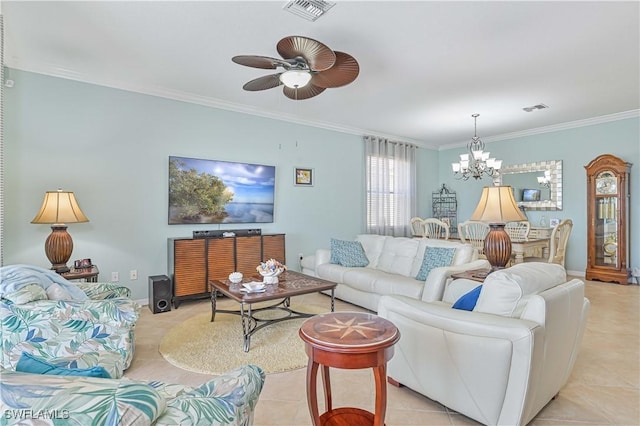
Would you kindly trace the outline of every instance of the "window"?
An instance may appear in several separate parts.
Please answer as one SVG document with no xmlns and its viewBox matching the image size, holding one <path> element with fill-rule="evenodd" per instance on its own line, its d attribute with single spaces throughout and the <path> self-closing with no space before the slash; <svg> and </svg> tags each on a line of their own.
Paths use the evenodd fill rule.
<svg viewBox="0 0 640 426">
<path fill-rule="evenodd" d="M 408 144 L 388 141 L 383 139 L 372 137 L 365 137 L 366 168 L 367 224 L 367 232 L 381 235 L 404 236 L 411 236 L 410 218 L 415 216 L 415 200 L 416 196 L 415 181 L 415 146 Z"/>
</svg>

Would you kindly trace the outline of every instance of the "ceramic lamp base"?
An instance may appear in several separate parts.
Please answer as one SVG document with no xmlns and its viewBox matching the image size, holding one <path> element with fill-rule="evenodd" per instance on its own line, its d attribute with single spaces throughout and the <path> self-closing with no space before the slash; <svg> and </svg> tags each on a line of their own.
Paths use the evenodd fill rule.
<svg viewBox="0 0 640 426">
<path fill-rule="evenodd" d="M 489 224 L 490 230 L 485 238 L 484 245 L 484 252 L 487 259 L 492 267 L 492 271 L 505 268 L 511 257 L 512 247 L 509 235 L 506 233 L 504 224 Z"/>
</svg>

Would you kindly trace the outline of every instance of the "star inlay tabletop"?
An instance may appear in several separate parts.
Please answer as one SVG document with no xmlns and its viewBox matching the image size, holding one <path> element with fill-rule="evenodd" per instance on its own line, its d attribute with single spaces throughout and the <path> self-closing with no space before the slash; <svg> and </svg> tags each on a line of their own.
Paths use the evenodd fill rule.
<svg viewBox="0 0 640 426">
<path fill-rule="evenodd" d="M 397 328 L 389 321 L 373 314 L 358 312 L 335 312 L 330 314 L 322 314 L 311 318 L 302 324 L 301 331 L 309 340 L 326 345 L 340 347 L 363 347 L 377 345 L 397 338 Z"/>
</svg>

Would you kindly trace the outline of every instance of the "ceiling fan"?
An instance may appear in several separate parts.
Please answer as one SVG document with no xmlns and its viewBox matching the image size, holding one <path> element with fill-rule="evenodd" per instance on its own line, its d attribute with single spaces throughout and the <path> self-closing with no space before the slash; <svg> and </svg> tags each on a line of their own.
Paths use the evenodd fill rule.
<svg viewBox="0 0 640 426">
<path fill-rule="evenodd" d="M 322 43 L 313 39 L 301 36 L 290 36 L 284 38 L 277 43 L 276 49 L 283 59 L 250 55 L 233 56 L 232 61 L 238 64 L 251 67 L 265 69 L 271 69 L 284 68 L 283 72 L 257 78 L 244 84 L 243 89 L 249 91 L 257 91 L 269 89 L 283 85 L 283 93 L 289 98 L 295 100 L 307 99 L 322 93 L 325 89 L 338 87 L 346 85 L 355 80 L 359 73 L 359 64 L 350 54 L 332 50 Z"/>
</svg>

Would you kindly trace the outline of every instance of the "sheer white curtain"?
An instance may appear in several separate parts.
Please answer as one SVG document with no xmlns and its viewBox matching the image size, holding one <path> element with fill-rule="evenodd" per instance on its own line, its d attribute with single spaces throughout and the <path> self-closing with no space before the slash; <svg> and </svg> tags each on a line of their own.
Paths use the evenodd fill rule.
<svg viewBox="0 0 640 426">
<path fill-rule="evenodd" d="M 405 143 L 391 141 L 371 136 L 364 136 L 366 163 L 367 226 L 367 233 L 395 236 L 412 236 L 410 219 L 416 215 L 416 146 Z"/>
</svg>

